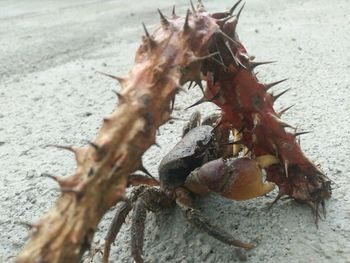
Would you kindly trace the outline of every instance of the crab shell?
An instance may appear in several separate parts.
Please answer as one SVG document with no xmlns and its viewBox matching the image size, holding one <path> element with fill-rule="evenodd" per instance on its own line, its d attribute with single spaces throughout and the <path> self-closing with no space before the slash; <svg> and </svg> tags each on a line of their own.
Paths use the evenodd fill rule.
<svg viewBox="0 0 350 263">
<path fill-rule="evenodd" d="M 192 171 L 203 164 L 203 162 L 208 160 L 209 156 L 209 152 L 214 141 L 213 131 L 213 127 L 206 125 L 201 125 L 203 126 L 196 127 L 189 131 L 162 160 L 159 166 L 159 173 L 160 183 L 162 188 L 173 189 L 183 185 L 187 177 L 190 173 Z"/>
</svg>

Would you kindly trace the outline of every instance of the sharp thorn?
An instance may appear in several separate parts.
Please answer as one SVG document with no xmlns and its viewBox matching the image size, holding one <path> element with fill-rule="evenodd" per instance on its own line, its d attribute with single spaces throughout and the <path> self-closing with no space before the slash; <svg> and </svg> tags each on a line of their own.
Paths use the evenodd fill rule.
<svg viewBox="0 0 350 263">
<path fill-rule="evenodd" d="M 158 9 L 158 12 L 160 16 L 162 25 L 167 26 L 170 24 L 166 17 L 164 16 L 160 9 Z"/>
<path fill-rule="evenodd" d="M 243 144 L 242 140 L 237 140 L 239 141 L 231 141 L 224 143 L 220 144 L 224 146 L 225 145 L 238 145 Z"/>
<path fill-rule="evenodd" d="M 124 78 L 120 77 L 105 73 L 98 71 L 96 72 L 98 73 L 111 78 L 117 80 L 122 86 L 125 80 Z"/>
<path fill-rule="evenodd" d="M 115 90 L 112 90 L 112 92 L 116 94 L 118 98 L 119 102 L 123 102 L 125 98 L 124 97 L 121 93 Z"/>
<path fill-rule="evenodd" d="M 231 49 L 230 45 L 226 42 L 224 40 L 224 45 L 227 51 L 231 56 L 232 60 L 233 59 L 237 66 L 239 66 L 239 63 L 238 63 L 236 58 Z M 219 57 L 220 55 L 220 59 L 223 64 L 224 64 L 223 58 L 222 57 L 220 53 Z M 217 42 L 216 44 L 217 48 L 218 48 Z"/>
<path fill-rule="evenodd" d="M 142 22 L 142 24 L 145 34 L 147 38 L 151 38 L 151 37 L 148 31 L 144 22 Z"/>
<path fill-rule="evenodd" d="M 220 65 L 226 70 L 229 68 L 222 62 L 213 57 L 211 59 L 216 62 L 216 63 Z"/>
<path fill-rule="evenodd" d="M 293 107 L 294 107 L 294 104 L 290 106 L 283 109 L 279 112 L 277 113 L 278 117 L 280 117 L 287 111 Z"/>
<path fill-rule="evenodd" d="M 94 148 L 97 152 L 100 151 L 101 147 L 99 146 L 95 143 L 91 141 L 85 140 L 88 144 Z"/>
<path fill-rule="evenodd" d="M 140 171 L 141 171 L 147 175 L 151 177 L 152 176 L 148 170 L 141 164 L 141 166 L 137 169 Z"/>
<path fill-rule="evenodd" d="M 290 90 L 290 88 L 287 89 L 280 93 L 276 95 L 273 95 L 273 101 L 275 101 L 284 94 Z"/>
<path fill-rule="evenodd" d="M 237 21 L 238 21 L 244 7 L 246 3 L 244 3 L 237 14 Z"/>
<path fill-rule="evenodd" d="M 197 12 L 195 7 L 194 6 L 193 2 L 191 1 L 193 0 L 190 0 L 190 3 L 193 15 L 196 15 Z"/>
<path fill-rule="evenodd" d="M 226 42 L 224 41 L 225 46 L 227 49 L 227 50 L 230 54 L 232 58 L 237 66 L 241 66 L 242 68 L 246 69 L 246 66 L 241 63 L 241 62 L 235 55 L 232 51 L 230 45 Z M 239 44 L 234 40 L 223 32 L 222 32 L 223 33 L 222 35 L 227 39 L 233 43 L 234 45 L 239 46 Z"/>
<path fill-rule="evenodd" d="M 239 46 L 240 44 L 225 33 L 224 32 L 220 30 L 219 32 L 218 30 L 219 34 L 220 34 L 225 38 L 236 46 Z"/>
<path fill-rule="evenodd" d="M 211 102 L 217 99 L 220 95 L 220 89 L 212 98 L 208 99 L 205 97 L 203 97 L 199 100 L 190 106 L 185 109 L 188 110 L 188 109 L 198 105 L 205 102 Z"/>
<path fill-rule="evenodd" d="M 246 66 L 242 64 L 240 60 L 233 54 L 230 46 L 227 42 L 224 41 L 225 45 L 227 49 L 230 53 L 237 66 L 241 66 L 242 68 L 246 69 Z M 241 46 L 240 45 L 239 43 L 234 40 L 229 36 L 223 32 L 221 31 L 220 31 L 222 36 L 223 36 L 237 47 Z"/>
<path fill-rule="evenodd" d="M 294 129 L 296 128 L 284 122 L 281 121 L 279 122 L 282 127 L 285 128 L 290 128 Z"/>
<path fill-rule="evenodd" d="M 298 132 L 294 133 L 295 138 L 296 137 L 304 134 L 313 133 L 310 131 L 306 131 L 302 132 Z"/>
<path fill-rule="evenodd" d="M 99 147 L 96 143 L 90 142 L 88 143 L 97 151 L 99 151 L 101 149 L 100 146 Z"/>
<path fill-rule="evenodd" d="M 240 66 L 241 67 L 245 69 L 248 68 L 244 65 L 243 65 L 239 59 L 239 58 L 236 57 L 232 52 L 230 45 L 226 42 L 225 41 L 225 45 L 227 49 L 227 50 L 231 55 L 232 58 L 238 67 Z M 237 42 L 233 40 L 233 39 L 228 36 L 226 38 L 231 40 L 232 41 L 234 42 L 232 43 L 237 43 Z"/>
<path fill-rule="evenodd" d="M 35 225 L 35 224 L 23 221 L 16 221 L 14 222 L 25 227 L 28 229 L 32 229 L 38 226 Z"/>
<path fill-rule="evenodd" d="M 174 108 L 175 102 L 175 100 L 176 96 L 174 96 L 171 101 L 170 112 L 172 112 Z"/>
<path fill-rule="evenodd" d="M 223 18 L 217 21 L 220 22 L 225 23 L 226 22 L 232 18 L 236 16 L 233 15 L 231 15 L 225 18 Z"/>
<path fill-rule="evenodd" d="M 141 165 L 138 170 L 140 170 L 141 171 L 154 180 L 158 181 L 154 178 L 156 177 L 153 177 L 149 171 L 141 164 Z"/>
<path fill-rule="evenodd" d="M 188 31 L 190 29 L 189 24 L 189 20 L 190 12 L 189 8 L 187 11 L 185 20 L 184 25 L 184 32 Z"/>
<path fill-rule="evenodd" d="M 155 42 L 149 33 L 147 29 L 145 24 L 143 22 L 142 24 L 143 28 L 147 39 L 148 39 L 149 46 L 152 48 L 155 47 L 156 43 Z"/>
<path fill-rule="evenodd" d="M 229 12 L 231 16 L 235 10 L 239 4 L 240 4 L 242 0 L 239 0 L 238 2 L 234 4 L 234 5 L 230 10 Z"/>
<path fill-rule="evenodd" d="M 51 145 L 47 145 L 47 147 L 55 147 L 55 148 L 67 150 L 72 152 L 75 153 L 75 151 L 72 146 L 65 146 L 61 145 L 49 144 Z"/>
<path fill-rule="evenodd" d="M 283 79 L 282 80 L 267 84 L 263 85 L 265 86 L 265 91 L 267 91 L 271 88 L 289 79 L 287 78 Z"/>
<path fill-rule="evenodd" d="M 69 146 L 53 145 L 48 145 L 48 147 L 55 147 L 55 148 L 67 150 L 73 153 L 74 153 L 76 161 L 78 162 L 76 163 L 81 163 L 82 159 L 81 158 L 81 152 L 79 151 L 83 150 L 81 148 L 77 148 L 73 146 Z"/>
<path fill-rule="evenodd" d="M 199 61 L 214 57 L 214 56 L 219 55 L 220 55 L 220 52 L 218 51 L 216 52 L 214 52 L 205 56 L 201 57 L 197 57 L 195 60 L 195 61 Z"/>
<path fill-rule="evenodd" d="M 172 16 L 175 17 L 176 17 L 175 6 L 174 4 L 172 11 Z"/>
<path fill-rule="evenodd" d="M 188 90 L 190 90 L 193 84 L 194 83 L 196 83 L 194 81 L 190 81 L 189 85 L 188 86 Z M 194 87 L 195 87 L 195 86 L 194 85 Z"/>
<path fill-rule="evenodd" d="M 201 99 L 196 102 L 185 109 L 186 110 L 190 109 L 191 108 L 200 104 L 209 101 L 204 97 L 201 98 Z"/>
<path fill-rule="evenodd" d="M 203 84 L 202 86 L 202 82 L 203 81 L 199 80 L 195 82 L 197 84 L 194 86 L 198 86 L 201 90 L 203 95 L 205 94 L 204 91 Z"/>
<path fill-rule="evenodd" d="M 250 63 L 249 61 L 249 67 L 252 69 L 256 68 L 257 66 L 269 64 L 276 63 L 276 61 L 272 61 L 258 62 L 251 61 Z"/>
<path fill-rule="evenodd" d="M 237 65 L 242 67 L 242 68 L 246 69 L 246 66 L 238 59 L 240 58 L 233 56 L 235 57 L 233 57 Z"/>
<path fill-rule="evenodd" d="M 42 173 L 41 176 L 43 177 L 47 177 L 56 181 L 58 181 L 58 178 L 57 177 L 47 173 Z"/>
<path fill-rule="evenodd" d="M 286 178 L 288 178 L 289 177 L 288 172 L 288 161 L 285 160 L 284 162 L 284 166 Z"/>
</svg>

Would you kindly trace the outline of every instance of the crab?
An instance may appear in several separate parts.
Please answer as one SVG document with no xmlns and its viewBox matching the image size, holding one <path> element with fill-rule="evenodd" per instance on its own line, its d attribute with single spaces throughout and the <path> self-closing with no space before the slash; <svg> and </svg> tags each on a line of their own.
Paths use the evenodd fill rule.
<svg viewBox="0 0 350 263">
<path fill-rule="evenodd" d="M 204 217 L 194 205 L 193 198 L 197 196 L 201 197 L 213 192 L 217 193 L 226 198 L 237 200 L 245 200 L 264 195 L 274 188 L 274 183 L 262 182 L 262 169 L 279 162 L 274 156 L 268 155 L 262 156 L 254 160 L 246 157 L 237 158 L 233 157 L 230 140 L 230 129 L 220 124 L 220 114 L 209 115 L 201 124 L 199 112 L 195 112 L 183 129 L 183 137 L 176 145 L 162 160 L 159 166 L 159 181 L 150 175 L 134 174 L 129 177 L 129 186 L 133 188 L 129 196 L 120 202 L 105 239 L 103 258 L 104 263 L 108 263 L 111 246 L 128 215 L 132 210 L 131 237 L 131 254 L 136 263 L 144 262 L 143 255 L 143 244 L 146 215 L 148 211 L 154 212 L 177 205 L 181 210 L 188 221 L 194 226 L 220 241 L 228 245 L 249 250 L 253 248 L 253 244 L 243 242 L 236 239 L 220 227 L 214 224 Z"/>
</svg>

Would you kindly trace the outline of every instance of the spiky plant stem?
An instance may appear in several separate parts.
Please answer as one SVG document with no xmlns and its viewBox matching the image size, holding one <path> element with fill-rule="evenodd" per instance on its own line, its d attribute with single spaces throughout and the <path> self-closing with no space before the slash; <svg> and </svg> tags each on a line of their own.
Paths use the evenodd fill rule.
<svg viewBox="0 0 350 263">
<path fill-rule="evenodd" d="M 158 113 L 154 113 L 156 121 L 151 125 L 140 115 L 146 109 L 140 100 L 135 100 L 130 97 L 130 101 L 126 102 L 105 120 L 100 132 L 94 143 L 97 147 L 71 148 L 75 153 L 77 162 L 77 169 L 74 175 L 67 178 L 56 178 L 61 188 L 62 192 L 54 207 L 36 223 L 30 241 L 18 256 L 16 262 L 77 262 L 82 255 L 89 247 L 98 223 L 105 212 L 123 196 L 128 175 L 139 167 L 142 154 L 154 141 L 155 128 L 161 123 Z M 146 96 L 152 99 L 151 92 Z M 157 107 L 165 107 L 161 103 Z M 147 110 L 153 113 L 152 109 Z M 131 140 L 135 143 L 130 144 Z"/>
<path fill-rule="evenodd" d="M 155 142 L 156 129 L 171 118 L 171 103 L 183 84 L 188 81 L 200 79 L 200 68 L 205 56 L 208 56 L 208 42 L 219 27 L 208 18 L 202 23 L 198 24 L 193 21 L 197 18 L 189 13 L 185 19 L 174 16 L 170 19 L 161 14 L 161 25 L 152 37 L 145 27 L 145 36 L 136 54 L 135 63 L 128 75 L 121 78 L 108 75 L 119 81 L 122 88 L 121 92 L 117 93 L 119 100 L 119 106 L 110 116 L 106 117 L 96 139 L 89 146 L 81 148 L 71 147 L 60 147 L 75 152 L 77 167 L 76 171 L 73 176 L 62 178 L 53 177 L 60 185 L 62 192 L 55 205 L 35 224 L 31 238 L 16 259 L 16 263 L 43 262 L 57 263 L 77 262 L 89 247 L 100 219 L 108 210 L 113 205 L 123 197 L 129 175 L 142 166 L 141 161 L 142 154 Z"/>
<path fill-rule="evenodd" d="M 254 68 L 272 62 L 254 62 L 239 39 L 236 29 L 240 12 L 232 20 L 220 19 L 218 23 L 222 31 L 221 38 L 217 38 L 215 45 L 210 46 L 211 52 L 219 52 L 220 58 L 224 63 L 225 67 L 213 62 L 208 63 L 204 73 L 207 87 L 203 101 L 212 101 L 222 109 L 223 115 L 221 123 L 240 131 L 240 140 L 243 145 L 248 148 L 252 159 L 262 155 L 271 154 L 280 159 L 280 164 L 272 166 L 267 170 L 267 179 L 277 184 L 279 188 L 278 198 L 284 195 L 290 196 L 296 200 L 310 205 L 314 211 L 317 219 L 319 215 L 318 210 L 319 205 L 324 206 L 324 199 L 331 196 L 331 182 L 324 173 L 310 160 L 305 155 L 295 138 L 302 133 L 287 131 L 294 128 L 282 121 L 281 116 L 288 108 L 277 113 L 273 106 L 275 101 L 288 90 L 275 95 L 268 90 L 286 79 L 268 84 L 260 83 L 254 72 Z M 221 13 L 211 15 L 218 18 Z"/>
</svg>

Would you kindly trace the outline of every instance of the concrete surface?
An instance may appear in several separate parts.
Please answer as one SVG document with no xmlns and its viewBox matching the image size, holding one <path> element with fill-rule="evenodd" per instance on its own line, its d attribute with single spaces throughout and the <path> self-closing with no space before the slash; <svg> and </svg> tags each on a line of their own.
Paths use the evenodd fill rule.
<svg viewBox="0 0 350 263">
<path fill-rule="evenodd" d="M 83 145 L 85 140 L 94 138 L 104 116 L 115 108 L 115 98 L 111 90 L 119 87 L 113 81 L 96 74 L 96 70 L 118 74 L 125 74 L 132 65 L 134 53 L 143 34 L 141 24 L 142 20 L 151 28 L 158 23 L 157 7 L 169 14 L 174 1 L 100 1 L 94 0 L 48 1 L 0 0 L 0 236 L 0 262 L 10 262 L 28 239 L 27 230 L 18 221 L 35 222 L 55 201 L 59 194 L 54 182 L 39 175 L 46 172 L 57 175 L 68 175 L 74 171 L 74 160 L 68 153 L 45 147 L 49 143 Z M 327 218 L 316 228 L 309 208 L 291 201 L 280 202 L 270 210 L 265 208 L 274 198 L 275 192 L 266 197 L 244 202 L 232 202 L 213 195 L 197 202 L 205 215 L 242 240 L 255 242 L 258 246 L 247 254 L 249 262 L 350 262 L 350 127 L 349 123 L 350 107 L 350 33 L 350 1 L 302 0 L 289 1 L 277 0 L 248 0 L 239 27 L 240 38 L 251 53 L 261 60 L 279 60 L 278 64 L 259 69 L 261 81 L 273 81 L 289 77 L 288 83 L 276 89 L 293 88 L 289 93 L 279 100 L 278 109 L 295 103 L 294 108 L 284 116 L 287 121 L 313 133 L 302 137 L 302 147 L 309 157 L 317 162 L 334 182 L 334 195 L 327 203 Z M 144 250 L 146 262 L 237 262 L 235 251 L 192 227 L 184 219 L 177 208 L 148 216 Z M 152 147 L 145 156 L 146 167 L 155 175 L 161 157 L 179 140 L 183 121 L 176 121 L 161 128 L 158 143 L 167 146 L 160 149 Z M 131 262 L 129 243 L 130 218 L 115 241 L 110 262 Z M 191 114 L 183 109 L 200 95 L 192 91 L 177 100 L 175 115 L 186 118 Z M 102 244 L 104 235 L 113 215 L 113 210 L 102 221 L 94 241 Z M 233 2 L 216 0 L 205 3 L 209 11 L 226 10 Z M 189 4 L 182 0 L 176 2 L 178 13 L 183 15 Z M 206 105 L 200 110 L 208 114 L 212 108 Z"/>
</svg>

